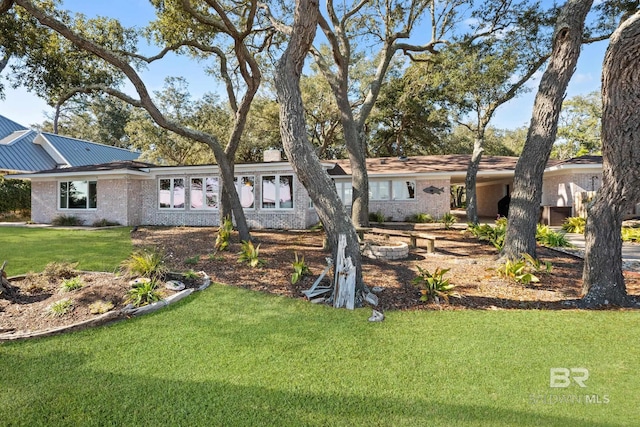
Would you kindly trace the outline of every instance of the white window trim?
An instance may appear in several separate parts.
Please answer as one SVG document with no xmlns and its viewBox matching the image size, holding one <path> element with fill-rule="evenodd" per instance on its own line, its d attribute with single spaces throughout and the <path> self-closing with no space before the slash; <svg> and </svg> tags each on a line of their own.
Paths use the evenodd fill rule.
<svg viewBox="0 0 640 427">
<path fill-rule="evenodd" d="M 221 181 L 219 176 L 210 175 L 208 176 L 191 176 L 189 179 L 189 209 L 195 211 L 215 211 L 219 210 L 221 200 L 220 189 L 220 183 Z M 218 190 L 216 194 L 217 198 L 217 207 L 211 207 L 207 206 L 206 199 L 206 181 L 208 178 L 212 178 L 216 180 L 218 184 Z M 202 193 L 202 208 L 196 208 L 192 207 L 192 181 L 195 179 L 201 179 L 203 184 Z"/>
<path fill-rule="evenodd" d="M 186 195 L 187 189 L 187 181 L 186 177 L 160 177 L 158 180 L 157 190 L 158 200 L 157 206 L 160 211 L 185 211 L 187 204 L 187 199 Z M 174 205 L 174 181 L 182 178 L 185 192 L 184 198 L 185 198 L 183 207 L 176 208 Z M 162 180 L 170 180 L 170 207 L 161 207 L 160 203 L 160 199 L 161 183 Z"/>
<path fill-rule="evenodd" d="M 57 184 L 57 200 L 56 204 L 57 206 L 57 210 L 68 211 L 76 211 L 80 212 L 91 211 L 96 211 L 98 203 L 97 202 L 97 180 L 60 180 Z M 61 183 L 67 183 L 67 192 L 69 191 L 69 182 L 87 182 L 87 190 L 88 192 L 90 182 L 94 182 L 96 185 L 96 207 L 94 208 L 88 207 L 89 199 L 89 194 L 87 194 L 87 208 L 77 208 L 61 207 Z M 67 193 L 67 205 L 68 207 L 69 201 L 69 196 Z"/>
<path fill-rule="evenodd" d="M 270 212 L 277 211 L 293 211 L 295 208 L 295 192 L 294 175 L 290 173 L 285 173 L 281 174 L 265 174 L 260 176 L 260 190 L 261 188 L 260 206 L 261 210 Z M 264 208 L 264 196 L 263 177 L 274 176 L 276 185 L 275 186 L 275 202 L 276 206 L 273 208 Z M 291 177 L 291 184 L 292 198 L 291 202 L 292 206 L 290 208 L 286 208 L 280 207 L 280 185 L 279 185 L 281 177 Z"/>
</svg>

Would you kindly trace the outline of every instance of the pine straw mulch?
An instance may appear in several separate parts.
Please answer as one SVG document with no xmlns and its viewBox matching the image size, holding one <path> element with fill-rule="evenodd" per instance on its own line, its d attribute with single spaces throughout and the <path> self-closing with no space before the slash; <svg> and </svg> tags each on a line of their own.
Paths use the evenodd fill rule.
<svg viewBox="0 0 640 427">
<path fill-rule="evenodd" d="M 489 244 L 481 242 L 462 230 L 429 229 L 425 231 L 436 236 L 436 254 L 427 254 L 423 249 L 411 250 L 409 258 L 396 261 L 363 259 L 363 278 L 368 287 L 380 286 L 385 289 L 379 293 L 379 310 L 446 309 L 553 309 L 574 308 L 576 300 L 581 297 L 583 262 L 581 258 L 544 247 L 538 247 L 538 256 L 543 261 L 549 261 L 554 265 L 551 275 L 540 275 L 540 283 L 523 286 L 499 277 L 496 273 L 497 250 Z M 262 267 L 253 268 L 237 262 L 240 243 L 233 243 L 228 251 L 214 253 L 215 228 L 154 228 L 142 227 L 133 234 L 135 246 L 159 246 L 166 251 L 170 266 L 176 270 L 192 269 L 205 272 L 216 282 L 294 298 L 305 298 L 301 291 L 308 289 L 325 267 L 329 253 L 322 249 L 324 233 L 308 231 L 253 231 L 252 236 L 265 263 Z M 421 303 L 418 289 L 410 283 L 418 273 L 418 266 L 433 272 L 437 267 L 450 269 L 446 276 L 463 298 L 450 300 L 450 304 Z M 290 283 L 295 252 L 304 258 L 312 273 L 294 285 Z M 640 295 L 640 275 L 635 272 L 625 272 L 628 294 Z"/>
</svg>

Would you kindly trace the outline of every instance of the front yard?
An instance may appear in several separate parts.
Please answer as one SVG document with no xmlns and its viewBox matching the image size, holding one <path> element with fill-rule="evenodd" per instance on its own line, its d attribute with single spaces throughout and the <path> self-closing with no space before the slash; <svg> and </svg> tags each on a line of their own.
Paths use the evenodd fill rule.
<svg viewBox="0 0 640 427">
<path fill-rule="evenodd" d="M 289 282 L 292 253 L 286 252 L 287 266 L 281 274 L 286 283 L 272 289 L 259 281 L 272 282 L 277 268 L 253 270 L 235 263 L 237 247 L 228 254 L 210 256 L 193 242 L 193 254 L 186 249 L 189 241 L 199 242 L 194 234 L 175 250 L 166 246 L 172 238 L 165 232 L 154 236 L 173 258 L 176 267 L 210 269 L 211 277 L 245 277 L 237 287 L 217 284 L 157 313 L 78 332 L 36 340 L 0 344 L 0 423 L 6 425 L 372 425 L 607 426 L 640 424 L 637 402 L 640 361 L 640 315 L 637 311 L 501 310 L 501 300 L 514 307 L 521 303 L 516 297 L 489 299 L 479 309 L 439 310 L 437 306 L 416 304 L 412 310 L 387 310 L 384 323 L 367 323 L 371 309 L 337 310 L 273 293 L 297 297 Z M 87 234 L 84 240 L 73 234 L 76 260 L 86 269 L 84 256 L 93 256 L 93 234 Z M 129 240 L 128 229 L 104 231 L 99 240 L 114 240 L 125 246 Z M 405 276 L 408 264 L 398 264 L 380 281 L 385 283 Z M 105 255 L 97 262 L 114 267 L 128 254 L 130 247 L 122 254 Z M 269 247 L 266 236 L 255 236 L 262 241 L 267 265 L 279 248 Z M 290 239 L 311 262 L 314 249 Z M 467 256 L 458 264 L 469 271 L 480 263 Z M 47 255 L 37 262 L 14 274 L 45 266 Z M 553 368 L 566 369 L 570 376 L 553 379 Z M 15 245 L 9 252 L 0 249 L 0 260 L 20 252 Z M 483 278 L 477 278 L 469 292 L 481 292 Z M 376 261 L 367 264 L 373 277 L 380 277 Z M 582 388 L 571 375 L 583 380 L 585 368 L 589 374 Z M 385 291 L 398 299 L 403 291 L 390 288 Z M 133 234 L 134 245 L 141 236 L 144 229 Z M 312 273 L 318 274 L 319 265 L 313 260 Z M 205 233 L 201 244 L 213 245 Z M 572 298 L 557 291 L 560 301 Z M 260 287 L 273 294 L 251 291 Z M 499 286 L 494 282 L 487 282 L 487 288 Z M 187 235 L 199 229 L 184 229 Z M 523 289 L 524 293 L 546 291 Z"/>
</svg>

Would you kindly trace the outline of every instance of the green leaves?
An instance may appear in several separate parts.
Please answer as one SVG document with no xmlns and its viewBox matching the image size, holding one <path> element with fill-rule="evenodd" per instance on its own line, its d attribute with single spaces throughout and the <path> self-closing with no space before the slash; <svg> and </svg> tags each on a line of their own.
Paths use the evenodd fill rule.
<svg viewBox="0 0 640 427">
<path fill-rule="evenodd" d="M 310 274 L 310 271 L 307 265 L 306 265 L 304 257 L 299 258 L 297 252 L 295 252 L 295 259 L 293 263 L 293 268 L 294 272 L 293 272 L 291 280 L 291 284 L 295 284 L 303 277 Z"/>
<path fill-rule="evenodd" d="M 541 273 L 550 274 L 553 268 L 551 263 L 547 261 L 543 263 L 539 260 L 532 257 L 531 255 L 524 253 L 519 260 L 508 260 L 500 267 L 496 269 L 497 273 L 501 276 L 520 284 L 527 285 L 531 283 L 536 283 L 540 281 L 539 277 L 533 273 Z"/>
<path fill-rule="evenodd" d="M 451 269 L 442 269 L 439 267 L 432 273 L 418 266 L 419 274 L 417 277 L 412 280 L 412 284 L 420 289 L 421 293 L 420 301 L 424 302 L 428 302 L 432 300 L 438 303 L 442 299 L 449 303 L 449 297 L 460 298 L 460 295 L 454 291 L 455 285 L 449 283 L 449 279 L 442 277 Z"/>
<path fill-rule="evenodd" d="M 259 259 L 259 251 L 260 243 L 255 247 L 251 241 L 242 241 L 242 247 L 240 252 L 238 253 L 239 257 L 237 261 L 239 263 L 247 263 L 250 267 L 254 268 L 260 266 L 264 264 L 263 260 Z"/>
</svg>

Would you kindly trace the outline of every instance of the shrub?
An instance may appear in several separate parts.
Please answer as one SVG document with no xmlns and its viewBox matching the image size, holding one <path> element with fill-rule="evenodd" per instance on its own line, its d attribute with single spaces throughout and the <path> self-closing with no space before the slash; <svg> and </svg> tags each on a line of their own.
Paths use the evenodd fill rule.
<svg viewBox="0 0 640 427">
<path fill-rule="evenodd" d="M 550 274 L 553 268 L 551 262 L 545 262 L 543 266 L 541 261 L 528 254 L 523 254 L 519 260 L 507 260 L 501 267 L 497 268 L 497 273 L 501 276 L 521 284 L 526 285 L 533 282 L 539 282 L 540 279 L 533 273 L 545 273 Z"/>
<path fill-rule="evenodd" d="M 31 208 L 31 182 L 27 180 L 6 179 L 2 176 L 0 176 L 0 214 L 16 213 L 20 212 L 22 216 L 29 216 L 27 215 Z"/>
<path fill-rule="evenodd" d="M 169 271 L 165 264 L 165 253 L 157 248 L 144 248 L 133 253 L 125 260 L 121 264 L 121 268 L 126 275 L 133 276 L 140 276 L 148 278 L 160 278 Z"/>
<path fill-rule="evenodd" d="M 412 280 L 412 284 L 420 289 L 422 295 L 421 296 L 420 301 L 426 302 L 433 300 L 439 304 L 440 298 L 444 299 L 448 304 L 450 296 L 451 297 L 461 298 L 459 294 L 453 290 L 456 286 L 449 283 L 449 279 L 444 279 L 444 275 L 451 269 L 442 269 L 439 267 L 432 273 L 418 266 L 419 274 L 417 277 Z"/>
<path fill-rule="evenodd" d="M 621 232 L 621 236 L 623 241 L 628 242 L 636 242 L 634 243 L 640 242 L 640 230 L 639 228 L 627 227 L 622 227 Z"/>
<path fill-rule="evenodd" d="M 162 296 L 160 292 L 157 290 L 158 284 L 154 279 L 149 281 L 142 281 L 135 284 L 133 288 L 128 291 L 126 302 L 134 305 L 134 307 L 140 307 L 160 300 Z"/>
<path fill-rule="evenodd" d="M 47 312 L 50 316 L 55 317 L 59 317 L 63 316 L 68 313 L 73 309 L 74 303 L 72 299 L 65 298 L 53 303 L 46 308 Z"/>
<path fill-rule="evenodd" d="M 422 213 L 416 213 L 418 214 L 413 214 L 405 218 L 405 222 L 420 223 L 431 223 L 435 222 L 435 219 L 430 214 Z"/>
<path fill-rule="evenodd" d="M 46 265 L 43 274 L 51 281 L 58 279 L 70 279 L 77 276 L 77 263 L 61 262 L 51 262 Z"/>
<path fill-rule="evenodd" d="M 295 257 L 294 261 L 292 265 L 294 271 L 292 275 L 291 282 L 293 284 L 295 284 L 303 277 L 310 274 L 310 271 L 307 265 L 306 265 L 304 257 L 299 258 L 297 252 L 295 252 Z"/>
<path fill-rule="evenodd" d="M 586 223 L 586 219 L 582 217 L 569 217 L 564 220 L 562 227 L 563 230 L 568 233 L 573 233 L 584 234 L 585 230 Z"/>
<path fill-rule="evenodd" d="M 80 277 L 75 277 L 68 279 L 64 280 L 60 286 L 60 291 L 63 292 L 69 292 L 74 290 L 81 289 L 84 285 L 84 283 Z"/>
<path fill-rule="evenodd" d="M 51 224 L 55 226 L 80 226 L 84 224 L 84 220 L 81 219 L 73 215 L 59 215 L 52 219 Z"/>
<path fill-rule="evenodd" d="M 505 234 L 506 234 L 507 218 L 502 217 L 495 221 L 495 227 L 488 224 L 469 224 L 467 230 L 480 240 L 485 241 L 489 241 L 493 246 L 499 250 L 501 250 L 504 244 Z"/>
<path fill-rule="evenodd" d="M 90 313 L 95 314 L 103 314 L 113 309 L 114 305 L 112 301 L 107 301 L 99 300 L 89 305 L 89 309 Z"/>
<path fill-rule="evenodd" d="M 233 224 L 230 218 L 228 217 L 223 220 L 223 224 L 219 227 L 215 244 L 215 251 L 223 251 L 228 249 L 230 243 L 230 239 L 233 228 Z"/>
<path fill-rule="evenodd" d="M 449 212 L 447 213 L 446 213 L 440 218 L 440 222 L 442 222 L 444 226 L 445 229 L 449 230 L 453 224 L 457 222 L 457 217 Z"/>
<path fill-rule="evenodd" d="M 370 212 L 369 215 L 369 221 L 379 223 L 385 222 L 386 219 L 384 215 L 381 211 L 376 211 L 378 212 Z"/>
<path fill-rule="evenodd" d="M 571 247 L 573 246 L 566 238 L 565 232 L 557 232 L 551 229 L 549 226 L 538 224 L 536 232 L 536 240 L 539 244 L 550 247 Z"/>
<path fill-rule="evenodd" d="M 108 219 L 100 219 L 102 220 L 97 220 L 92 223 L 92 227 L 105 227 L 116 226 L 120 226 L 121 224 L 117 222 L 106 220 Z"/>
<path fill-rule="evenodd" d="M 265 262 L 259 259 L 259 251 L 260 243 L 255 247 L 251 241 L 242 241 L 241 251 L 238 253 L 239 257 L 237 261 L 240 263 L 246 262 L 250 267 L 256 267 L 261 265 Z"/>
</svg>

